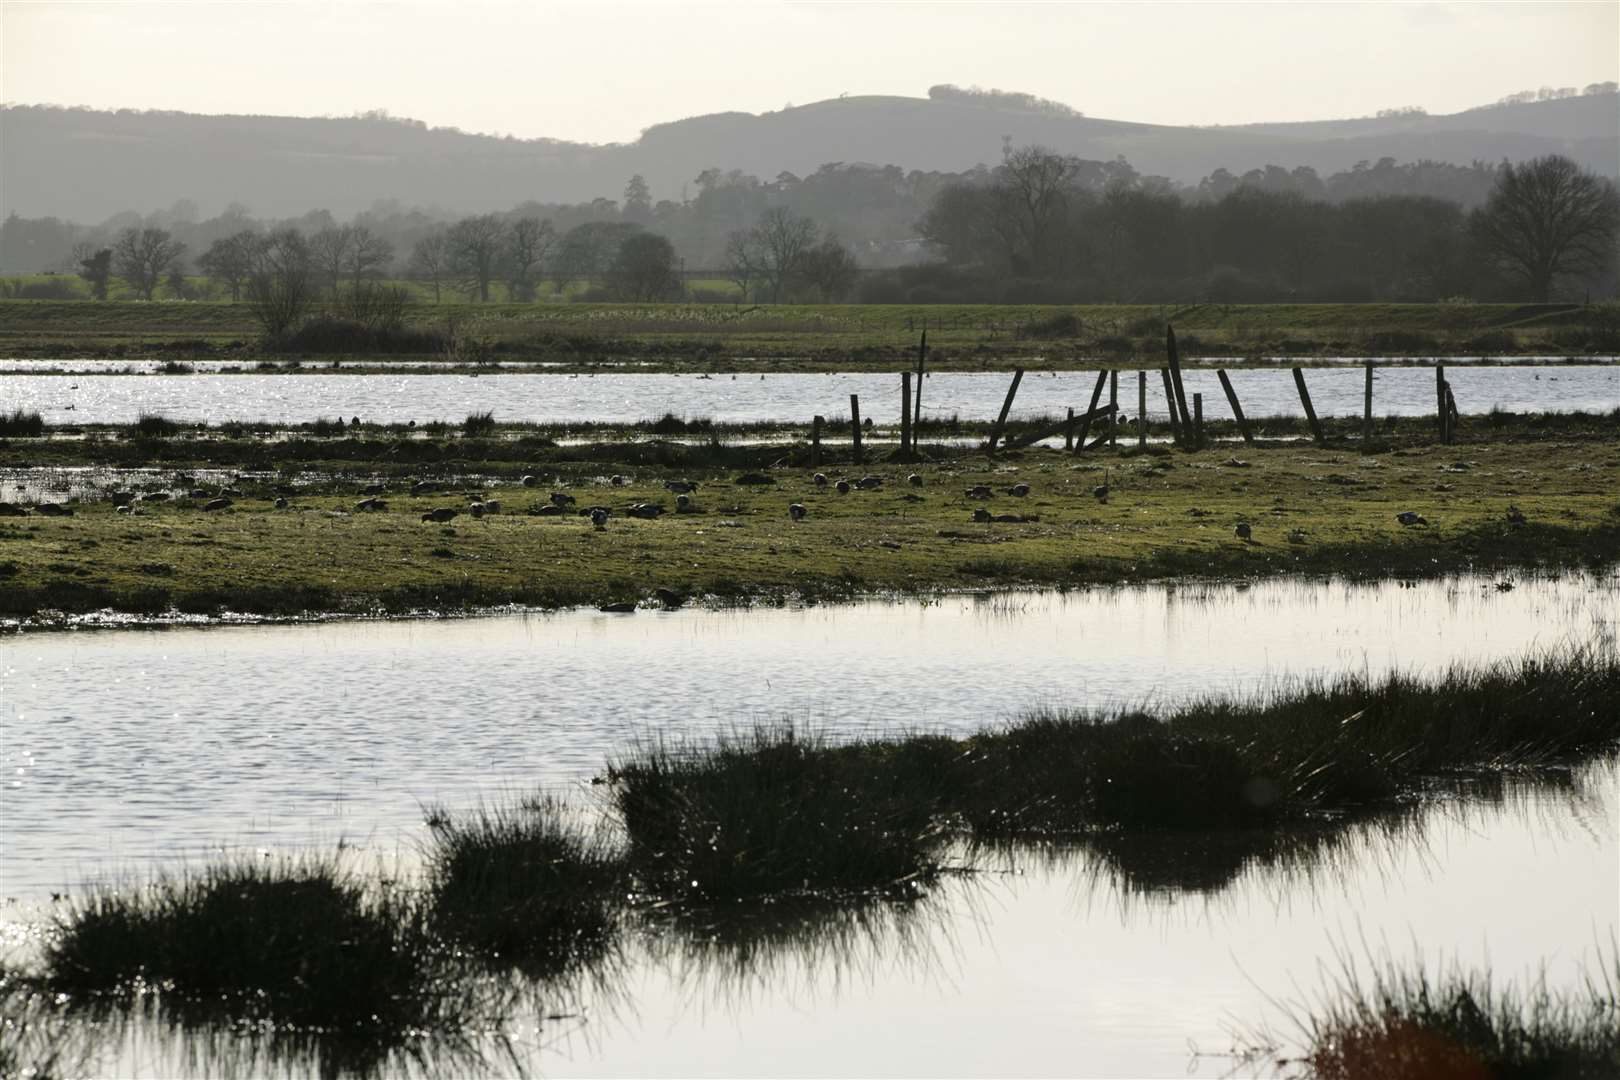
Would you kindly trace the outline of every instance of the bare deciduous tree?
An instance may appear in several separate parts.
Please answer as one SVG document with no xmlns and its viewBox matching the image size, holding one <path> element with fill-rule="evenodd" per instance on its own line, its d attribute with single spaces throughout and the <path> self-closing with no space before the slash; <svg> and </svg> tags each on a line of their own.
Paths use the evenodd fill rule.
<svg viewBox="0 0 1620 1080">
<path fill-rule="evenodd" d="M 240 301 L 243 288 L 253 272 L 255 252 L 261 239 L 255 232 L 245 230 L 230 236 L 216 240 L 198 260 L 199 269 L 229 289 L 233 301 Z"/>
<path fill-rule="evenodd" d="M 179 262 L 185 250 L 184 244 L 174 240 L 167 230 L 155 228 L 126 229 L 113 246 L 113 263 L 117 274 L 145 300 L 151 300 L 159 284 L 163 281 L 169 270 Z"/>
<path fill-rule="evenodd" d="M 748 301 L 751 288 L 762 276 L 763 254 L 758 250 L 752 230 L 737 230 L 728 235 L 725 249 L 728 278 L 739 286 L 742 302 Z"/>
<path fill-rule="evenodd" d="M 498 272 L 505 244 L 506 228 L 495 215 L 482 215 L 463 219 L 450 228 L 447 238 L 452 273 L 459 278 L 466 293 L 486 303 L 489 299 L 490 287 Z"/>
<path fill-rule="evenodd" d="M 441 283 L 452 271 L 448 238 L 444 232 L 436 232 L 419 240 L 413 248 L 409 264 L 409 272 L 415 280 L 428 281 L 432 284 L 435 304 L 441 301 Z"/>
<path fill-rule="evenodd" d="M 394 260 L 395 254 L 393 244 L 387 239 L 372 232 L 371 228 L 361 225 L 345 226 L 349 239 L 344 268 L 353 289 L 357 292 L 364 281 L 383 276 Z"/>
<path fill-rule="evenodd" d="M 1524 280 L 1536 300 L 1547 302 L 1558 277 L 1597 270 L 1615 257 L 1615 237 L 1620 228 L 1620 196 L 1611 182 L 1584 170 L 1568 158 L 1553 154 L 1516 165 L 1504 161 L 1486 205 L 1474 213 L 1473 232 L 1487 256 L 1510 273 Z"/>
<path fill-rule="evenodd" d="M 519 219 L 510 226 L 502 259 L 502 266 L 508 285 L 510 300 L 525 302 L 534 300 L 546 257 L 556 240 L 556 235 L 549 220 L 540 220 L 531 217 Z"/>
<path fill-rule="evenodd" d="M 308 238 L 307 245 L 312 266 L 317 270 L 333 297 L 337 295 L 340 283 L 346 275 L 353 235 L 351 228 L 346 226 L 335 226 L 319 230 Z"/>
<path fill-rule="evenodd" d="M 794 215 L 785 208 L 777 207 L 766 211 L 751 231 L 753 242 L 761 256 L 760 272 L 762 280 L 770 288 L 773 302 L 780 302 L 784 293 L 790 289 L 794 276 L 802 270 L 802 263 L 816 241 L 818 229 L 811 219 Z"/>
<path fill-rule="evenodd" d="M 314 301 L 317 290 L 316 271 L 308 243 L 302 235 L 293 229 L 283 229 L 264 237 L 255 246 L 252 272 L 249 278 L 247 291 L 252 310 L 268 336 L 277 337 L 297 327 Z"/>
</svg>

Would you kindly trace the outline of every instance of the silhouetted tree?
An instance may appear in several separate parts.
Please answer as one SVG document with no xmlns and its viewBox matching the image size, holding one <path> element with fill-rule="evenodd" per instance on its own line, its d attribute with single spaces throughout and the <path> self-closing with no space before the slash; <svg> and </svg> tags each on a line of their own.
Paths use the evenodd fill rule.
<svg viewBox="0 0 1620 1080">
<path fill-rule="evenodd" d="M 255 252 L 260 242 L 260 237 L 249 229 L 230 236 L 215 240 L 204 254 L 198 258 L 198 266 L 201 271 L 229 289 L 232 301 L 241 300 L 242 290 L 253 270 Z"/>
<path fill-rule="evenodd" d="M 394 259 L 395 253 L 393 244 L 364 225 L 351 225 L 344 228 L 348 234 L 348 243 L 343 268 L 353 290 L 358 291 L 363 281 L 385 276 Z"/>
<path fill-rule="evenodd" d="M 835 237 L 829 234 L 817 245 L 804 254 L 801 277 L 816 293 L 821 302 L 834 303 L 843 301 L 854 288 L 858 274 L 858 264 L 852 252 Z"/>
<path fill-rule="evenodd" d="M 648 302 L 673 300 L 681 294 L 681 283 L 675 269 L 676 256 L 673 247 L 665 237 L 642 231 L 626 238 L 620 243 L 605 275 L 608 290 L 619 300 Z"/>
<path fill-rule="evenodd" d="M 513 222 L 508 230 L 502 260 L 502 269 L 508 283 L 510 300 L 525 302 L 534 300 L 546 257 L 557 238 L 550 221 L 526 217 Z"/>
<path fill-rule="evenodd" d="M 317 290 L 315 265 L 307 241 L 297 230 L 288 228 L 275 231 L 259 240 L 254 246 L 252 271 L 247 284 L 247 292 L 252 311 L 269 337 L 277 337 L 297 327 L 315 300 Z"/>
<path fill-rule="evenodd" d="M 77 274 L 89 284 L 94 300 L 107 300 L 112 269 L 113 251 L 109 248 L 99 248 L 87 243 L 80 243 L 74 247 L 73 256 L 77 264 Z"/>
<path fill-rule="evenodd" d="M 619 246 L 625 239 L 639 231 L 635 226 L 625 223 L 592 221 L 576 226 L 563 235 L 557 246 L 557 253 L 551 262 L 551 275 L 557 292 L 561 293 L 573 282 L 590 282 L 599 277 L 612 262 Z"/>
<path fill-rule="evenodd" d="M 409 265 L 409 273 L 417 280 L 432 282 L 435 303 L 441 302 L 441 283 L 451 272 L 451 254 L 447 235 L 443 231 L 433 233 L 419 240 L 413 247 Z"/>
<path fill-rule="evenodd" d="M 307 241 L 310 260 L 333 297 L 337 296 L 339 285 L 345 276 L 353 234 L 349 226 L 334 226 L 321 229 L 312 234 Z"/>
<path fill-rule="evenodd" d="M 498 272 L 506 238 L 506 228 L 495 215 L 482 215 L 463 219 L 452 226 L 447 235 L 452 273 L 460 279 L 466 292 L 484 302 L 489 301 L 490 287 Z"/>
<path fill-rule="evenodd" d="M 760 256 L 759 272 L 763 281 L 770 289 L 772 302 L 779 302 L 790 289 L 795 276 L 803 271 L 805 258 L 816 242 L 818 228 L 810 218 L 796 216 L 783 207 L 775 207 L 765 211 L 751 231 L 752 241 Z"/>
<path fill-rule="evenodd" d="M 167 230 L 155 228 L 130 229 L 121 234 L 113 247 L 113 263 L 117 274 L 145 300 L 151 300 L 157 288 L 173 265 L 177 264 L 185 251 L 185 245 L 174 240 Z"/>
<path fill-rule="evenodd" d="M 1620 199 L 1612 183 L 1584 170 L 1566 157 L 1551 155 L 1517 165 L 1502 163 L 1496 185 L 1483 208 L 1475 213 L 1471 225 L 1484 253 L 1506 271 L 1524 281 L 1535 300 L 1547 301 L 1558 277 L 1599 270 L 1615 257 L 1615 238 L 1620 226 Z"/>
<path fill-rule="evenodd" d="M 635 173 L 628 181 L 623 193 L 624 203 L 622 215 L 626 220 L 645 225 L 652 219 L 652 204 L 650 190 L 643 176 Z"/>
</svg>

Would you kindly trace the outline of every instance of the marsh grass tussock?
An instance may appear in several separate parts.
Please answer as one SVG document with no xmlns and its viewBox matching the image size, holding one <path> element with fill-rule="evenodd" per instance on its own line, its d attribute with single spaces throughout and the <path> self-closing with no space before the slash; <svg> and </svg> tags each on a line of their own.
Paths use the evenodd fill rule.
<svg viewBox="0 0 1620 1080">
<path fill-rule="evenodd" d="M 1434 971 L 1419 963 L 1402 967 L 1392 960 L 1372 961 L 1370 974 L 1363 974 L 1343 956 L 1330 988 L 1313 1007 L 1291 1005 L 1289 1018 L 1305 1043 L 1299 1056 L 1280 1059 L 1295 1074 L 1326 1080 L 1465 1078 L 1469 1080 L 1596 1080 L 1620 1075 L 1620 955 L 1612 945 L 1578 990 L 1552 991 L 1541 976 L 1524 985 L 1497 983 L 1488 972 Z M 1258 1032 L 1246 1040 L 1275 1055 L 1277 1039 Z"/>
<path fill-rule="evenodd" d="M 45 434 L 45 425 L 41 414 L 36 411 L 27 411 L 21 408 L 15 408 L 8 413 L 0 413 L 0 437 L 16 437 L 39 438 Z"/>
<path fill-rule="evenodd" d="M 900 889 L 937 872 L 932 853 L 940 833 L 933 805 L 900 788 L 886 771 L 864 768 L 864 759 L 843 753 L 812 733 L 779 726 L 726 737 L 705 746 L 657 743 L 609 766 L 613 803 L 624 823 L 631 869 L 646 890 L 689 901 L 722 901 L 795 892 L 865 892 Z"/>
<path fill-rule="evenodd" d="M 482 809 L 459 818 L 440 808 L 429 808 L 428 903 L 432 925 L 445 937 L 467 945 L 494 966 L 510 966 L 533 978 L 552 979 L 574 974 L 602 961 L 616 946 L 622 920 L 622 899 L 627 887 L 622 851 L 608 823 L 585 823 L 556 800 L 540 799 Z"/>
</svg>

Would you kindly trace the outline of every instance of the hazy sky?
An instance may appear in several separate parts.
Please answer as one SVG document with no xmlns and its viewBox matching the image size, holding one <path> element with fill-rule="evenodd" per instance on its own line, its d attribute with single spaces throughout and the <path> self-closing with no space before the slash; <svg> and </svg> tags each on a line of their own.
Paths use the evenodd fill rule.
<svg viewBox="0 0 1620 1080">
<path fill-rule="evenodd" d="M 0 95 L 8 102 L 300 115 L 344 115 L 375 108 L 465 130 L 601 142 L 633 140 L 646 125 L 720 110 L 766 111 L 850 93 L 918 95 L 940 82 L 1024 91 L 1063 101 L 1092 116 L 1164 123 L 1228 123 L 1355 116 L 1412 104 L 1447 113 L 1540 85 L 1577 86 L 1620 78 L 1620 2 L 1568 3 L 849 3 L 758 1 L 637 3 L 372 2 L 84 2 L 0 0 L 3 37 Z"/>
</svg>

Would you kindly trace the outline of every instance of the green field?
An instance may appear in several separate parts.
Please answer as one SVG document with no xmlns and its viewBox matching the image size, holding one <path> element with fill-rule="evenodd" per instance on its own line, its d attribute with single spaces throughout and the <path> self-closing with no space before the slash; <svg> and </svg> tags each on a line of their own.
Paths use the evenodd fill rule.
<svg viewBox="0 0 1620 1080">
<path fill-rule="evenodd" d="M 546 606 L 645 600 L 655 588 L 735 600 L 1036 585 L 1072 586 L 1182 576 L 1243 576 L 1292 572 L 1425 575 L 1541 563 L 1566 566 L 1620 555 L 1620 500 L 1613 488 L 1620 452 L 1612 423 L 1582 437 L 1501 433 L 1448 447 L 1412 442 L 1374 454 L 1288 443 L 1196 453 L 1124 451 L 1080 457 L 1042 450 L 990 459 L 969 451 L 932 448 L 930 464 L 826 465 L 830 478 L 877 475 L 883 487 L 844 495 L 813 484 L 801 447 L 746 451 L 800 463 L 764 470 L 774 483 L 740 485 L 715 455 L 664 444 L 628 450 L 534 449 L 536 487 L 519 486 L 511 463 L 488 471 L 458 452 L 454 441 L 407 464 L 380 438 L 374 462 L 312 471 L 312 462 L 284 463 L 282 477 L 313 476 L 313 487 L 242 481 L 233 507 L 210 514 L 199 498 L 140 504 L 134 514 L 116 513 L 110 501 L 85 502 L 71 517 L 0 517 L 0 607 L 13 616 L 108 607 L 137 611 L 389 611 L 516 603 Z M 600 532 L 579 516 L 532 516 L 555 489 L 614 512 Z M 662 482 L 676 476 L 700 481 L 692 513 L 680 513 Z M 360 486 L 379 477 L 390 478 L 385 512 L 359 512 Z M 32 464 L 36 440 L 14 439 L 0 447 L 0 467 Z M 446 480 L 447 492 L 414 497 L 405 490 L 415 476 Z M 671 511 L 655 521 L 630 518 L 625 508 L 645 500 Z M 494 497 L 502 512 L 476 520 L 465 512 L 471 501 Z M 419 520 L 437 506 L 464 511 L 449 525 Z M 1404 509 L 1423 513 L 1429 525 L 1406 529 L 1395 520 Z M 976 508 L 1023 520 L 976 523 Z M 1529 522 L 1512 526 L 1506 514 L 1516 504 Z M 1239 521 L 1252 524 L 1251 542 L 1233 535 Z M 265 466 L 276 460 L 274 444 L 260 443 Z M 804 504 L 805 520 L 790 521 L 788 505 Z M 980 483 L 993 489 L 989 498 L 965 494 Z M 1031 486 L 1027 498 L 1007 493 L 1018 482 Z M 624 487 L 607 483 L 613 472 L 629 475 Z M 279 485 L 291 505 L 273 508 Z"/>
<path fill-rule="evenodd" d="M 891 368 L 912 362 L 920 335 L 927 328 L 931 363 L 938 369 L 1077 367 L 1098 362 L 1156 363 L 1164 356 L 1164 325 L 1174 323 L 1184 356 L 1321 358 L 1337 356 L 1524 355 L 1584 356 L 1620 354 L 1620 305 L 1407 304 L 1002 306 L 619 304 L 554 302 L 475 304 L 460 301 L 410 304 L 405 319 L 411 329 L 457 342 L 455 359 L 560 362 L 584 367 L 630 357 L 673 369 L 749 370 Z M 0 355 L 41 358 L 136 357 L 165 359 L 313 356 L 359 361 L 372 354 L 440 359 L 451 350 L 419 341 L 332 352 L 315 345 L 266 350 L 249 305 L 215 301 L 40 301 L 0 300 Z"/>
</svg>

